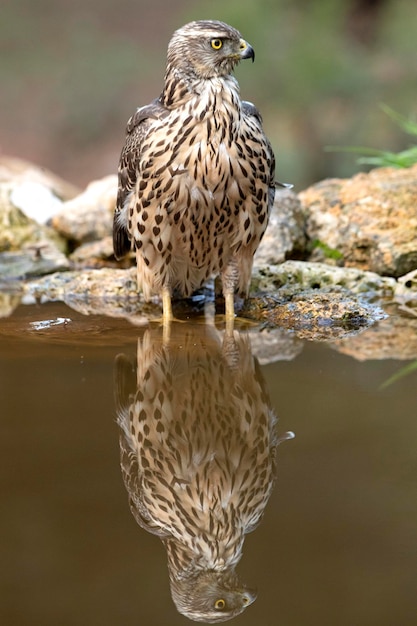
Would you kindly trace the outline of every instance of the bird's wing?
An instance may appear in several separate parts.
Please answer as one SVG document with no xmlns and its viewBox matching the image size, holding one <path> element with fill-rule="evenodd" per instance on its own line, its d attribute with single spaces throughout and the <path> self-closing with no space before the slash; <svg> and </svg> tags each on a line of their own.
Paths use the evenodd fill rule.
<svg viewBox="0 0 417 626">
<path fill-rule="evenodd" d="M 127 207 L 129 196 L 135 187 L 138 175 L 142 147 L 153 121 L 164 117 L 169 113 L 157 99 L 150 104 L 137 109 L 135 113 L 128 121 L 126 129 L 127 134 L 124 146 L 121 153 L 118 171 L 118 188 L 116 206 L 113 225 L 113 241 L 114 253 L 117 259 L 122 258 L 130 249 L 131 245 L 127 226 L 128 224 Z"/>
<path fill-rule="evenodd" d="M 126 355 L 120 354 L 116 357 L 114 372 L 115 400 L 117 415 L 117 422 L 120 428 L 119 444 L 120 448 L 120 465 L 123 479 L 129 498 L 130 509 L 137 523 L 143 528 L 151 533 L 163 538 L 169 537 L 170 533 L 165 531 L 152 521 L 142 501 L 142 474 L 139 466 L 137 450 L 132 439 L 132 434 L 130 428 L 130 406 L 135 400 L 135 395 L 137 387 L 136 378 L 136 365 Z"/>
<path fill-rule="evenodd" d="M 271 179 L 270 188 L 270 201 L 272 205 L 275 192 L 275 188 L 279 187 L 284 188 L 290 189 L 294 186 L 289 183 L 284 183 L 274 180 L 275 176 L 275 159 L 271 144 L 270 144 L 269 140 L 265 137 L 267 143 L 269 148 L 269 151 L 272 156 L 270 170 Z M 242 107 L 243 113 L 248 116 L 254 117 L 258 122 L 262 128 L 262 117 L 258 109 L 251 103 L 247 101 L 242 101 Z"/>
<path fill-rule="evenodd" d="M 258 121 L 261 126 L 263 121 L 261 115 L 259 111 L 254 104 L 248 101 L 242 101 L 242 110 L 245 116 L 246 115 L 255 117 Z"/>
<path fill-rule="evenodd" d="M 272 191 L 273 188 L 273 193 L 275 193 L 275 159 L 273 150 L 271 145 L 268 139 L 263 132 L 263 125 L 262 117 L 259 111 L 255 106 L 255 105 L 247 101 L 242 101 L 242 108 L 243 114 L 250 118 L 254 118 L 259 126 L 259 130 L 262 134 L 265 143 L 267 148 L 267 153 L 269 153 L 270 160 L 269 167 L 269 186 Z M 273 201 L 273 196 L 271 193 L 270 196 L 272 195 L 272 203 Z M 270 199 L 271 202 L 271 196 Z"/>
</svg>

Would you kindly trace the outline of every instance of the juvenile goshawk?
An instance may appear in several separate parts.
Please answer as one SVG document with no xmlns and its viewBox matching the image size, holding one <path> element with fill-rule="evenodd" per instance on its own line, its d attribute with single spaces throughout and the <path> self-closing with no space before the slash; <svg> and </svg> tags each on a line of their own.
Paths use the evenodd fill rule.
<svg viewBox="0 0 417 626">
<path fill-rule="evenodd" d="M 290 432 L 277 437 L 276 419 L 258 363 L 252 355 L 248 338 L 236 332 L 226 335 L 222 343 L 213 327 L 202 325 L 174 325 L 169 343 L 160 340 L 161 329 L 148 330 L 138 342 L 136 365 L 123 355 L 117 356 L 115 372 L 117 413 L 120 429 L 121 467 L 132 513 L 140 526 L 161 538 L 167 551 L 169 575 L 172 597 L 178 610 L 191 619 L 208 623 L 220 622 L 236 616 L 254 601 L 256 594 L 240 581 L 236 568 L 241 558 L 245 536 L 256 528 L 261 519 L 274 485 L 277 444 L 293 436 Z"/>
<path fill-rule="evenodd" d="M 221 275 L 227 319 L 234 317 L 234 293 L 248 295 L 253 258 L 267 225 L 268 217 L 274 198 L 274 155 L 270 144 L 263 131 L 261 117 L 255 106 L 240 99 L 238 83 L 231 73 L 241 59 L 254 58 L 254 50 L 233 27 L 221 22 L 208 20 L 191 22 L 175 32 L 168 46 L 167 63 L 163 90 L 160 96 L 149 105 L 139 108 L 128 121 L 126 141 L 120 157 L 118 194 L 113 229 L 114 252 L 117 259 L 128 253 L 132 245 L 136 252 L 138 286 L 147 301 L 154 294 L 162 294 L 164 320 L 172 319 L 171 296 L 174 290 L 187 297 L 213 276 Z"/>
</svg>

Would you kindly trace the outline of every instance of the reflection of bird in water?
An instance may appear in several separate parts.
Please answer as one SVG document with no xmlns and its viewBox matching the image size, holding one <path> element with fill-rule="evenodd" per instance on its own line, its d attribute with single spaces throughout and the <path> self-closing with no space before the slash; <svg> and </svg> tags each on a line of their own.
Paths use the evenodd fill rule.
<svg viewBox="0 0 417 626">
<path fill-rule="evenodd" d="M 179 611 L 194 620 L 209 622 L 224 621 L 240 613 L 255 600 L 255 594 L 239 582 L 235 568 L 241 557 L 244 537 L 258 525 L 272 490 L 275 473 L 275 450 L 280 440 L 290 438 L 291 432 L 278 439 L 275 430 L 276 418 L 270 406 L 258 364 L 251 354 L 248 338 L 228 332 L 222 345 L 214 329 L 206 326 L 192 327 L 174 324 L 170 343 L 163 343 L 149 329 L 138 343 L 137 358 L 137 381 L 132 379 L 135 369 L 122 354 L 116 360 L 116 390 L 118 421 L 121 428 L 121 466 L 132 512 L 139 525 L 160 537 L 166 547 L 172 597 Z"/>
<path fill-rule="evenodd" d="M 138 284 L 147 300 L 155 293 L 162 295 L 164 320 L 172 319 L 171 296 L 174 289 L 188 296 L 213 276 L 221 276 L 226 305 L 226 317 L 233 318 L 234 312 L 233 295 L 236 289 L 244 296 L 248 293 L 254 253 L 265 231 L 275 192 L 274 179 L 275 160 L 271 146 L 263 131 L 261 116 L 253 104 L 240 100 L 238 83 L 232 75 L 234 67 L 243 59 L 254 58 L 254 51 L 237 30 L 221 22 L 206 20 L 192 22 L 175 32 L 169 44 L 164 85 L 161 95 L 149 105 L 139 108 L 128 122 L 126 140 L 120 157 L 118 198 L 114 221 L 113 238 L 116 258 L 122 258 L 133 246 L 136 252 Z"/>
</svg>

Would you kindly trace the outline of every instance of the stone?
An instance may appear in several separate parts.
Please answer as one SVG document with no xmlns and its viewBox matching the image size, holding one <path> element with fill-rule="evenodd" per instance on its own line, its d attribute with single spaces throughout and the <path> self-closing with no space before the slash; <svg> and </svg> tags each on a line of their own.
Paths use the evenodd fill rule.
<svg viewBox="0 0 417 626">
<path fill-rule="evenodd" d="M 412 319 L 402 316 L 391 307 L 390 314 L 386 319 L 379 322 L 358 337 L 350 338 L 348 342 L 342 339 L 332 344 L 332 348 L 336 349 L 337 351 L 350 356 L 359 361 L 372 360 L 392 359 L 401 360 L 417 360 L 417 319 Z"/>
<path fill-rule="evenodd" d="M 303 346 L 303 342 L 294 334 L 283 328 L 265 328 L 261 330 L 257 328 L 254 330 L 249 329 L 250 341 L 253 355 L 256 357 L 261 365 L 265 365 L 279 361 L 290 361 L 296 358 L 302 352 Z"/>
<path fill-rule="evenodd" d="M 51 242 L 45 241 L 45 242 L 26 246 L 19 251 L 10 251 L 0 253 L 0 284 L 6 285 L 12 281 L 24 280 L 59 271 L 63 272 L 69 269 L 69 262 L 66 256 Z"/>
<path fill-rule="evenodd" d="M 25 293 L 37 299 L 44 298 L 48 300 L 64 300 L 72 295 L 85 299 L 100 298 L 104 300 L 109 299 L 117 299 L 126 300 L 133 299 L 143 302 L 143 298 L 137 291 L 135 270 L 97 269 L 75 271 L 70 271 L 63 273 L 56 273 L 28 282 L 25 286 Z"/>
<path fill-rule="evenodd" d="M 157 297 L 154 303 L 145 303 L 142 295 L 137 292 L 136 275 L 136 269 L 126 270 L 107 268 L 87 270 L 60 272 L 39 278 L 26 283 L 24 291 L 25 298 L 29 301 L 46 301 L 57 300 L 63 302 L 73 309 L 85 315 L 97 314 L 112 317 L 123 317 L 138 325 L 142 325 L 153 319 L 160 319 L 161 311 Z"/>
<path fill-rule="evenodd" d="M 61 209 L 63 201 L 73 197 L 78 193 L 78 189 L 52 173 L 31 163 L 21 160 L 5 156 L 0 158 L 0 189 L 1 203 L 4 211 L 5 206 L 11 210 L 18 209 L 27 217 L 39 224 L 46 224 L 56 212 Z"/>
<path fill-rule="evenodd" d="M 52 241 L 62 249 L 65 249 L 65 241 L 57 235 L 57 233 L 48 227 L 41 224 L 29 216 L 13 203 L 13 194 L 18 187 L 15 181 L 0 182 L 0 252 L 21 250 L 24 246 L 37 245 L 41 245 L 48 241 Z"/>
<path fill-rule="evenodd" d="M 104 237 L 112 235 L 113 215 L 116 201 L 117 189 L 117 175 L 110 175 L 101 179 L 91 182 L 83 192 L 71 200 L 64 202 L 61 210 L 52 218 L 52 226 L 60 235 L 77 244 L 99 240 Z"/>
<path fill-rule="evenodd" d="M 393 297 L 397 287 L 397 282 L 394 278 L 380 276 L 373 272 L 367 272 L 352 268 L 341 268 L 317 262 L 288 261 L 278 265 L 255 267 L 252 276 L 251 290 L 254 294 L 259 291 L 266 293 L 273 293 L 284 286 L 300 290 L 307 289 L 319 291 L 325 288 L 334 287 L 340 287 L 357 294 L 362 294 L 369 299 L 377 297 Z"/>
<path fill-rule="evenodd" d="M 368 326 L 384 316 L 377 306 L 362 301 L 348 290 L 341 287 L 325 287 L 318 290 L 288 284 L 280 289 L 258 297 L 249 298 L 245 303 L 242 310 L 243 316 L 261 323 L 265 323 L 271 328 L 281 327 L 294 330 L 297 337 L 323 339 L 346 336 Z M 26 283 L 25 288 L 25 295 L 37 300 L 61 300 L 72 308 L 85 314 L 97 314 L 129 318 L 133 316 L 142 321 L 161 318 L 160 301 L 156 297 L 154 303 L 145 303 L 141 294 L 137 292 L 136 279 L 136 271 L 134 267 L 127 270 L 112 269 L 108 268 L 57 273 Z M 280 335 L 276 346 L 271 346 L 272 351 L 267 358 L 283 358 L 283 343 Z M 293 356 L 298 348 L 291 343 L 291 348 L 284 347 Z"/>
<path fill-rule="evenodd" d="M 55 271 L 68 269 L 69 263 L 65 255 L 66 249 L 66 241 L 59 236 L 54 230 L 45 225 L 39 223 L 27 215 L 19 208 L 14 205 L 13 192 L 23 188 L 15 181 L 4 182 L 0 183 L 0 283 L 22 279 Z"/>
<path fill-rule="evenodd" d="M 27 181 L 23 181 L 12 190 L 10 194 L 10 200 L 13 205 L 23 211 L 25 215 L 32 218 L 42 224 L 46 224 L 51 218 L 62 206 L 62 201 L 54 194 L 52 190 L 38 182 Z"/>
<path fill-rule="evenodd" d="M 413 270 L 405 275 L 398 278 L 395 291 L 395 297 L 394 299 L 400 310 L 408 316 L 417 318 L 417 270 Z"/>
<path fill-rule="evenodd" d="M 268 228 L 255 257 L 250 299 L 242 306 L 241 314 L 261 324 L 263 332 L 256 333 L 257 354 L 264 362 L 294 358 L 301 349 L 303 339 L 338 342 L 342 352 L 350 344 L 342 342 L 341 338 L 361 333 L 361 340 L 369 334 L 360 332 L 369 326 L 381 328 L 390 328 L 378 303 L 385 307 L 388 302 L 409 317 L 417 318 L 417 263 L 413 261 L 417 248 L 417 167 L 405 171 L 386 168 L 359 175 L 350 180 L 326 180 L 298 195 L 287 189 L 278 189 Z M 136 325 L 158 319 L 161 314 L 159 298 L 146 305 L 136 286 L 136 271 L 129 256 L 121 263 L 114 260 L 112 244 L 112 224 L 117 188 L 117 176 L 109 176 L 93 182 L 82 192 L 71 198 L 59 198 L 53 185 L 38 188 L 39 180 L 28 179 L 19 187 L 14 179 L 1 179 L 2 172 L 0 160 L 0 280 L 1 293 L 6 294 L 1 315 L 11 312 L 20 298 L 27 302 L 59 300 L 84 315 L 93 314 L 125 318 Z M 23 206 L 30 207 L 31 196 L 41 203 L 60 201 L 61 207 L 51 218 L 53 229 L 39 223 L 24 212 Z M 389 347 L 389 330 L 382 330 L 380 348 L 369 348 L 369 354 L 396 355 Z M 211 301 L 211 293 L 199 308 L 188 300 L 180 301 L 185 316 L 204 311 L 204 304 Z M 67 240 L 73 249 L 68 258 L 63 254 Z M 319 245 L 310 251 L 308 240 L 317 240 Z M 307 255 L 324 262 L 299 260 Z M 414 341 L 410 340 L 409 354 L 414 354 Z M 402 333 L 399 322 L 392 332 Z"/>
<path fill-rule="evenodd" d="M 113 248 L 113 241 L 111 235 L 98 240 L 82 244 L 73 251 L 69 256 L 70 263 L 73 269 L 89 268 L 114 267 L 122 268 L 124 266 L 127 268 L 131 266 L 133 260 L 128 256 L 121 261 L 116 261 L 114 257 Z"/>
<path fill-rule="evenodd" d="M 267 229 L 259 247 L 255 255 L 254 264 L 259 266 L 262 265 L 277 264 L 291 258 L 300 258 L 304 253 L 306 244 L 305 223 L 305 219 L 300 201 L 295 193 L 287 189 L 277 189 L 275 195 L 275 200 L 271 213 Z"/>
<path fill-rule="evenodd" d="M 24 183 L 34 183 L 50 191 L 58 200 L 63 201 L 71 199 L 80 193 L 80 189 L 44 168 L 39 167 L 27 161 L 9 156 L 0 156 L 0 187 L 2 183 L 15 183 L 14 187 L 15 189 Z M 43 221 L 39 219 L 37 221 Z"/>
<path fill-rule="evenodd" d="M 269 294 L 264 296 L 251 298 L 246 301 L 243 308 L 243 316 L 251 318 L 264 323 L 269 327 L 285 328 L 292 331 L 298 338 L 319 341 L 328 341 L 354 335 L 387 316 L 380 307 L 363 301 L 345 288 L 333 288 L 321 289 L 318 293 L 311 289 L 294 291 L 284 289 L 280 290 L 273 297 Z"/>
<path fill-rule="evenodd" d="M 310 187 L 299 195 L 306 218 L 307 235 L 313 247 L 309 260 L 342 265 L 389 276 L 398 277 L 417 268 L 417 165 L 409 168 L 400 169 L 392 168 L 377 168 L 368 173 L 361 173 L 350 179 L 330 179 L 322 181 Z"/>
</svg>

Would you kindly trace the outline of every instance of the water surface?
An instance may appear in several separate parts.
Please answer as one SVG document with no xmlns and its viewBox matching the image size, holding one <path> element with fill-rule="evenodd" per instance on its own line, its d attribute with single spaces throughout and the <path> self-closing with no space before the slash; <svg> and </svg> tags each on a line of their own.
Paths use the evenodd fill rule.
<svg viewBox="0 0 417 626">
<path fill-rule="evenodd" d="M 131 513 L 120 467 L 119 429 L 115 399 L 115 359 L 121 353 L 134 360 L 145 331 L 122 320 L 81 315 L 59 303 L 39 306 L 20 306 L 11 317 L 0 320 L 0 369 L 2 490 L 1 623 L 10 625 L 149 624 L 186 624 L 191 622 L 177 612 L 171 598 L 166 549 L 159 537 L 139 527 Z M 414 624 L 417 563 L 417 450 L 416 373 L 383 384 L 413 360 L 379 359 L 357 360 L 354 352 L 367 331 L 344 341 L 346 354 L 330 342 L 295 341 L 290 332 L 286 336 L 293 349 L 279 360 L 259 367 L 258 382 L 270 399 L 270 406 L 278 417 L 277 434 L 294 431 L 297 437 L 277 447 L 276 482 L 259 526 L 245 538 L 242 557 L 236 568 L 242 581 L 259 592 L 257 600 L 233 623 L 297 626 L 385 626 Z M 182 345 L 193 324 L 189 322 L 171 338 L 173 345 Z M 213 359 L 221 358 L 222 337 L 213 340 Z M 262 351 L 254 348 L 245 361 L 253 364 L 254 354 Z M 250 332 L 253 346 L 257 345 L 258 329 Z"/>
</svg>

